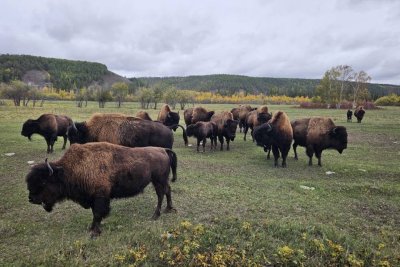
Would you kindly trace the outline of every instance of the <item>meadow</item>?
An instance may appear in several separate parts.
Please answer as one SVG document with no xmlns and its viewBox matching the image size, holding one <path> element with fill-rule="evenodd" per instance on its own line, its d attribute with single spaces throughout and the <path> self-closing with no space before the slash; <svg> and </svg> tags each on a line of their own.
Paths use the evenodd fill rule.
<svg viewBox="0 0 400 267">
<path fill-rule="evenodd" d="M 400 107 L 390 107 L 367 111 L 362 123 L 346 123 L 346 110 L 305 110 L 289 105 L 269 105 L 270 111 L 284 110 L 291 119 L 312 116 L 329 116 L 339 125 L 346 126 L 349 136 L 348 148 L 341 154 L 332 150 L 325 150 L 322 155 L 322 167 L 308 166 L 304 148 L 298 148 L 299 160 L 295 161 L 291 149 L 286 168 L 273 168 L 273 160 L 267 160 L 262 148 L 256 146 L 250 139 L 243 141 L 243 134 L 238 132 L 230 151 L 209 152 L 209 142 L 205 153 L 196 153 L 195 139 L 189 138 L 190 146 L 185 148 L 180 128 L 175 133 L 174 149 L 178 157 L 178 180 L 172 184 L 172 199 L 177 213 L 163 213 L 157 221 L 151 220 L 157 197 L 151 185 L 143 193 L 133 198 L 112 201 L 110 215 L 102 223 L 102 236 L 92 240 L 87 231 L 92 219 L 92 213 L 69 200 L 57 205 L 52 213 L 45 212 L 41 206 L 29 204 L 25 178 L 30 168 L 28 161 L 43 162 L 46 157 L 54 161 L 63 155 L 61 137 L 55 144 L 53 154 L 46 154 L 46 145 L 42 136 L 34 135 L 31 142 L 20 134 L 23 122 L 29 118 L 36 118 L 45 113 L 69 115 L 74 121 L 85 121 L 93 112 L 119 112 L 134 115 L 140 108 L 138 103 L 126 103 L 119 109 L 111 102 L 102 110 L 93 102 L 86 108 L 76 108 L 74 102 L 45 102 L 44 107 L 13 107 L 10 102 L 0 108 L 0 266 L 7 266 L 168 266 L 400 266 Z M 227 104 L 215 105 L 202 105 L 214 111 L 229 110 L 236 106 Z M 158 110 L 147 110 L 154 120 L 157 116 Z M 181 124 L 184 124 L 181 110 Z M 15 153 L 12 157 L 5 153 Z"/>
</svg>

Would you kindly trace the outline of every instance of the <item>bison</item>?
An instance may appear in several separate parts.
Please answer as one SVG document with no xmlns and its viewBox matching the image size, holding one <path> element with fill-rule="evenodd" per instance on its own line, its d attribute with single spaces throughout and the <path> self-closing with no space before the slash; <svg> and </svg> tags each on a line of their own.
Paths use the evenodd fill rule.
<svg viewBox="0 0 400 267">
<path fill-rule="evenodd" d="M 179 112 L 172 112 L 168 104 L 164 104 L 161 108 L 160 112 L 159 112 L 157 120 L 163 123 L 164 125 L 169 126 L 178 125 L 180 119 Z"/>
<path fill-rule="evenodd" d="M 295 159 L 298 159 L 296 149 L 298 145 L 306 148 L 306 153 L 309 158 L 309 165 L 312 166 L 312 158 L 314 153 L 318 160 L 318 165 L 322 167 L 321 159 L 322 151 L 326 149 L 336 149 L 341 154 L 347 147 L 347 132 L 345 127 L 341 126 L 336 126 L 330 118 L 318 117 L 313 118 L 305 118 L 293 121 L 291 124 L 293 128 L 293 135 L 294 141 L 293 148 L 295 155 Z"/>
<path fill-rule="evenodd" d="M 246 118 L 249 112 L 250 112 L 257 109 L 258 108 L 253 108 L 249 105 L 240 105 L 238 109 L 239 109 L 238 116 L 239 125 L 238 123 L 239 129 L 239 131 L 242 132 L 242 128 L 244 128 L 246 124 Z"/>
<path fill-rule="evenodd" d="M 40 205 L 48 212 L 52 211 L 55 204 L 64 200 L 69 199 L 79 204 L 85 209 L 92 208 L 93 220 L 89 230 L 93 238 L 101 233 L 100 227 L 101 221 L 110 213 L 110 199 L 132 197 L 142 192 L 149 183 L 153 184 L 158 198 L 158 202 L 153 217 L 155 219 L 159 218 L 164 195 L 166 195 L 167 201 L 166 212 L 173 211 L 169 181 L 170 167 L 173 175 L 172 181 L 176 181 L 177 156 L 172 150 L 158 147 L 130 148 L 103 142 L 80 145 L 74 143 L 59 160 L 52 162 L 46 162 L 33 166 L 26 178 L 27 187 L 29 192 L 29 202 Z"/>
<path fill-rule="evenodd" d="M 128 116 L 123 114 L 106 114 L 94 113 L 87 122 L 75 123 L 68 129 L 68 138 L 71 143 L 79 143 L 81 144 L 89 142 L 109 142 L 115 144 L 131 147 L 155 146 L 159 147 L 172 148 L 173 142 L 173 135 L 170 129 L 161 123 Z"/>
<path fill-rule="evenodd" d="M 272 151 L 275 159 L 274 163 L 275 167 L 278 167 L 278 159 L 282 153 L 282 167 L 287 167 L 286 160 L 293 138 L 293 132 L 288 116 L 283 111 L 277 111 L 274 115 L 268 122 L 256 127 L 254 130 L 254 138 L 258 146 L 262 146 L 265 150 L 272 146 Z"/>
<path fill-rule="evenodd" d="M 150 116 L 147 112 L 143 111 L 138 111 L 135 116 L 136 117 L 143 119 L 143 120 L 147 120 L 152 121 L 152 120 Z"/>
<path fill-rule="evenodd" d="M 21 134 L 31 140 L 31 136 L 34 134 L 42 135 L 45 139 L 47 144 L 47 153 L 51 153 L 54 151 L 53 147 L 56 140 L 57 140 L 57 136 L 63 136 L 64 140 L 62 149 L 65 149 L 67 140 L 67 128 L 73 124 L 72 119 L 66 116 L 47 114 L 42 114 L 39 118 L 35 120 L 31 119 L 27 120 L 23 125 L 22 129 Z"/>
<path fill-rule="evenodd" d="M 359 108 L 358 106 L 354 112 L 354 116 L 357 118 L 357 122 L 360 123 L 361 123 L 362 120 L 365 114 L 365 111 L 362 106 L 359 106 Z"/>
<path fill-rule="evenodd" d="M 347 122 L 352 122 L 352 118 L 353 112 L 349 109 L 347 112 Z"/>
<path fill-rule="evenodd" d="M 205 108 L 201 107 L 197 107 L 193 108 L 189 108 L 185 110 L 184 115 L 185 122 L 187 126 L 191 124 L 194 124 L 199 121 L 206 121 L 204 122 L 210 121 L 211 117 L 214 115 L 214 111 L 207 111 Z"/>
<path fill-rule="evenodd" d="M 253 132 L 255 127 L 267 122 L 271 119 L 272 115 L 273 114 L 268 113 L 268 107 L 266 106 L 261 106 L 255 110 L 248 112 L 244 123 L 244 141 L 246 141 L 246 137 L 249 127 L 251 130 L 251 134 L 254 142 Z"/>
<path fill-rule="evenodd" d="M 234 141 L 236 134 L 236 130 L 238 125 L 238 121 L 234 120 L 233 121 L 233 116 L 231 112 L 222 112 L 218 114 L 214 114 L 211 118 L 211 121 L 215 123 L 217 125 L 218 131 L 218 139 L 220 143 L 220 148 L 221 152 L 223 149 L 224 137 L 226 140 L 227 145 L 226 149 L 230 151 L 230 149 L 229 145 L 230 141 Z"/>
<path fill-rule="evenodd" d="M 188 126 L 186 130 L 188 136 L 193 136 L 197 138 L 197 152 L 199 152 L 200 141 L 201 143 L 202 141 L 203 151 L 204 153 L 205 151 L 205 146 L 207 137 L 208 138 L 210 138 L 211 142 L 211 150 L 216 149 L 217 143 L 217 138 L 218 130 L 217 125 L 213 122 L 197 122 L 196 124 L 192 124 Z"/>
</svg>

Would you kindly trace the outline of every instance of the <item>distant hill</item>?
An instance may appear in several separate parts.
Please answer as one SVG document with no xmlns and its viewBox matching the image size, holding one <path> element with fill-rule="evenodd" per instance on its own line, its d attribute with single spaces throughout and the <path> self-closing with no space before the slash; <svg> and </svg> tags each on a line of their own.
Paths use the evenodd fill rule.
<svg viewBox="0 0 400 267">
<path fill-rule="evenodd" d="M 0 56 L 0 82 L 8 82 L 12 80 L 22 80 L 25 82 L 40 86 L 51 85 L 57 88 L 68 90 L 75 88 L 79 88 L 90 85 L 96 82 L 101 84 L 106 87 L 110 87 L 115 82 L 124 82 L 131 83 L 129 80 L 114 73 L 108 70 L 104 64 L 92 62 L 61 59 L 50 58 L 25 55 L 12 55 L 4 54 Z"/>
<path fill-rule="evenodd" d="M 179 89 L 188 89 L 198 91 L 211 91 L 226 95 L 230 95 L 242 91 L 248 93 L 255 94 L 262 93 L 270 95 L 305 96 L 313 96 L 315 88 L 320 82 L 320 79 L 306 79 L 284 78 L 254 77 L 220 74 L 222 75 L 208 75 L 198 76 L 176 77 L 144 77 L 136 78 L 146 85 L 153 86 L 158 83 L 161 86 L 174 86 Z M 400 85 L 375 84 L 369 84 L 369 89 L 371 96 L 375 99 L 381 96 L 393 93 L 400 94 Z"/>
</svg>

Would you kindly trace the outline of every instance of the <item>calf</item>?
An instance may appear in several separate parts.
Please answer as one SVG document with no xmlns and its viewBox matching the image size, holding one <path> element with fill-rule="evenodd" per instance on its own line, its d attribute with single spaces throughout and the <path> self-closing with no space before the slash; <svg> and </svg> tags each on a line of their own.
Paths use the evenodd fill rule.
<svg viewBox="0 0 400 267">
<path fill-rule="evenodd" d="M 197 138 L 197 152 L 199 152 L 200 141 L 201 143 L 202 141 L 203 151 L 204 153 L 205 151 L 205 146 L 207 137 L 208 138 L 210 138 L 211 142 L 211 150 L 216 149 L 217 143 L 217 136 L 218 130 L 217 125 L 213 122 L 197 122 L 196 124 L 192 124 L 187 127 L 186 131 L 188 136 L 193 136 Z"/>
</svg>

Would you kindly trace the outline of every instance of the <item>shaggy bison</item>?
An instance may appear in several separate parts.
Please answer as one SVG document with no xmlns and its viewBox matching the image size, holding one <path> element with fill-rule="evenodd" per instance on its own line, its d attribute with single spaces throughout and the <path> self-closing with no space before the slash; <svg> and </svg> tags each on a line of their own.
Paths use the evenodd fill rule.
<svg viewBox="0 0 400 267">
<path fill-rule="evenodd" d="M 275 161 L 274 163 L 275 167 L 278 167 L 278 159 L 282 153 L 282 167 L 287 167 L 286 160 L 293 138 L 293 131 L 289 120 L 287 114 L 281 111 L 277 111 L 274 115 L 270 121 L 259 126 L 254 129 L 254 138 L 256 141 L 258 146 L 262 146 L 265 150 L 272 146 L 272 150 L 274 157 Z"/>
<path fill-rule="evenodd" d="M 26 121 L 23 125 L 22 129 L 21 134 L 31 140 L 31 136 L 34 134 L 42 135 L 45 139 L 47 144 L 47 153 L 51 153 L 54 151 L 53 147 L 56 140 L 57 140 L 57 136 L 63 136 L 64 140 L 62 149 L 65 149 L 66 144 L 67 140 L 67 128 L 73 124 L 72 120 L 68 117 L 64 116 L 49 114 L 42 114 L 38 119 L 34 120 L 30 119 Z"/>
<path fill-rule="evenodd" d="M 164 104 L 161 108 L 160 112 L 159 112 L 157 120 L 163 123 L 164 125 L 169 126 L 178 125 L 180 119 L 179 112 L 172 112 L 168 104 Z"/>
<path fill-rule="evenodd" d="M 313 118 L 307 118 L 296 120 L 292 122 L 294 142 L 293 147 L 295 155 L 295 159 L 298 159 L 296 150 L 298 145 L 306 148 L 306 153 L 309 158 L 309 165 L 312 166 L 312 158 L 314 153 L 318 160 L 318 165 L 322 167 L 321 161 L 322 151 L 326 149 L 335 149 L 341 154 L 347 147 L 347 132 L 345 127 L 341 126 L 336 126 L 330 118 L 317 117 Z"/>
<path fill-rule="evenodd" d="M 352 117 L 353 113 L 350 109 L 347 111 L 347 122 L 351 122 L 352 121 Z"/>
<path fill-rule="evenodd" d="M 246 142 L 246 137 L 249 127 L 251 130 L 251 134 L 254 142 L 253 132 L 254 128 L 270 120 L 272 116 L 268 111 L 268 107 L 266 106 L 261 106 L 255 110 L 248 112 L 244 123 L 244 139 Z"/>
<path fill-rule="evenodd" d="M 177 156 L 172 150 L 158 147 L 130 148 L 103 142 L 80 145 L 74 143 L 61 159 L 50 163 L 46 161 L 33 167 L 26 177 L 27 186 L 29 191 L 29 202 L 43 206 L 47 212 L 51 212 L 55 204 L 64 200 L 69 199 L 79 204 L 86 209 L 92 208 L 93 219 L 90 229 L 92 237 L 101 234 L 100 223 L 110 212 L 110 199 L 132 197 L 142 192 L 149 183 L 153 184 L 158 198 L 158 202 L 153 217 L 155 219 L 159 218 L 164 195 L 166 195 L 167 199 L 166 211 L 173 211 L 169 181 L 170 168 L 172 168 L 173 177 L 172 181 L 176 181 Z"/>
<path fill-rule="evenodd" d="M 220 148 L 221 152 L 223 149 L 224 137 L 226 140 L 227 145 L 226 149 L 230 151 L 229 143 L 235 139 L 237 126 L 239 121 L 233 120 L 233 116 L 231 112 L 222 112 L 218 114 L 215 114 L 211 117 L 211 121 L 215 123 L 217 125 L 218 133 L 218 137 L 220 144 Z"/>
<path fill-rule="evenodd" d="M 159 147 L 172 148 L 173 142 L 173 135 L 170 129 L 159 122 L 144 120 L 134 117 L 130 117 L 123 114 L 102 114 L 98 113 L 92 115 L 90 119 L 86 122 L 78 123 L 73 124 L 68 130 L 68 137 L 71 143 L 79 143 L 81 144 L 89 142 L 109 142 L 115 144 L 131 147 L 155 146 Z"/>
<path fill-rule="evenodd" d="M 217 143 L 217 138 L 218 130 L 217 125 L 213 122 L 197 122 L 196 124 L 192 124 L 188 126 L 186 130 L 188 136 L 193 136 L 197 138 L 197 152 L 199 152 L 200 141 L 201 143 L 202 141 L 203 151 L 204 153 L 205 151 L 205 146 L 207 137 L 208 138 L 210 138 L 211 142 L 211 150 L 216 149 Z"/>
<path fill-rule="evenodd" d="M 361 123 L 362 120 L 365 114 L 365 111 L 362 106 L 359 106 L 359 108 L 358 106 L 354 112 L 354 116 L 357 118 L 357 122 L 360 123 Z"/>
<path fill-rule="evenodd" d="M 210 121 L 211 117 L 214 115 L 214 111 L 207 111 L 205 108 L 201 107 L 197 107 L 193 108 L 189 108 L 184 111 L 184 117 L 186 125 L 194 124 L 199 121 L 206 121 L 204 122 Z"/>
</svg>

